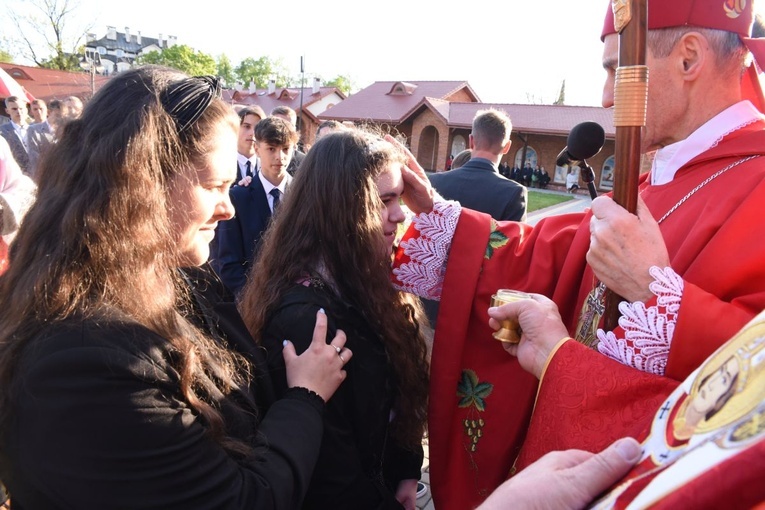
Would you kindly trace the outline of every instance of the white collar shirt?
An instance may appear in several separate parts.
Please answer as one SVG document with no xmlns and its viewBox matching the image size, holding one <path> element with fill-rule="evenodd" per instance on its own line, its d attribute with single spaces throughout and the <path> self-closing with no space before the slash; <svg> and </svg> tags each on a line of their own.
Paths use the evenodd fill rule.
<svg viewBox="0 0 765 510">
<path fill-rule="evenodd" d="M 237 160 L 240 173 L 238 180 L 246 176 L 246 162 L 250 160 L 252 174 L 255 175 L 258 170 L 259 161 L 257 155 L 253 155 L 253 156 L 249 158 L 237 152 Z"/>
<path fill-rule="evenodd" d="M 270 182 L 263 176 L 262 172 L 258 172 L 258 176 L 264 189 L 271 210 L 273 213 L 274 201 L 273 197 L 271 194 L 271 190 L 277 187 L 283 196 L 292 178 L 289 174 L 285 174 L 285 176 L 279 185 L 275 186 Z"/>
<path fill-rule="evenodd" d="M 651 175 L 651 185 L 661 185 L 672 181 L 677 171 L 684 165 L 699 155 L 713 147 L 725 136 L 752 123 L 765 118 L 747 99 L 729 107 L 705 123 L 685 139 L 657 150 L 652 164 Z"/>
</svg>

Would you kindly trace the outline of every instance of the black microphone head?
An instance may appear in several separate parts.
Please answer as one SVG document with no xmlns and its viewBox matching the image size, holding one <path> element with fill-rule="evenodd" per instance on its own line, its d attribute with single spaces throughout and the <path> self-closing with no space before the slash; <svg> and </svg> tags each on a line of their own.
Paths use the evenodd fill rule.
<svg viewBox="0 0 765 510">
<path fill-rule="evenodd" d="M 588 121 L 574 126 L 569 134 L 567 141 L 567 152 L 572 160 L 580 161 L 595 156 L 602 148 L 605 142 L 605 133 L 603 127 L 596 122 Z"/>
<path fill-rule="evenodd" d="M 568 147 L 564 147 L 564 148 L 558 155 L 556 161 L 556 165 L 560 167 L 566 166 L 572 162 L 572 158 L 570 156 L 568 152 Z"/>
</svg>

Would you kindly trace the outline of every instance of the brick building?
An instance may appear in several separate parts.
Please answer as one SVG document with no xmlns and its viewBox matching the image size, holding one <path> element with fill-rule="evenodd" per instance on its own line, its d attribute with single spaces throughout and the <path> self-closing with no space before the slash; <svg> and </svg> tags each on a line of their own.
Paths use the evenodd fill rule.
<svg viewBox="0 0 765 510">
<path fill-rule="evenodd" d="M 512 147 L 503 160 L 510 166 L 522 167 L 528 162 L 532 167 L 539 166 L 547 171 L 555 184 L 564 184 L 567 168 L 557 167 L 555 163 L 557 156 L 565 146 L 569 132 L 576 125 L 585 121 L 594 121 L 604 127 L 607 141 L 599 154 L 588 160 L 594 171 L 596 188 L 604 191 L 612 189 L 614 142 L 615 131 L 611 110 L 597 107 L 541 105 L 501 104 L 483 103 L 467 82 L 429 81 L 405 82 L 375 82 L 375 83 L 349 97 L 341 103 L 319 115 L 319 120 L 351 121 L 357 124 L 374 124 L 405 137 L 411 150 L 422 166 L 429 171 L 443 171 L 450 155 L 455 155 L 467 147 L 473 118 L 478 110 L 488 108 L 500 109 L 508 114 L 513 124 Z"/>
</svg>

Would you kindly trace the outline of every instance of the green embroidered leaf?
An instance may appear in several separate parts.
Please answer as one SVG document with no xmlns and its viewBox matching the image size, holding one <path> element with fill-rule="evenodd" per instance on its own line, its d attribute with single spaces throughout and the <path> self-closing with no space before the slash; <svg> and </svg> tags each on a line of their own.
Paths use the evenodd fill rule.
<svg viewBox="0 0 765 510">
<path fill-rule="evenodd" d="M 494 250 L 495 250 L 504 246 L 508 243 L 508 237 L 503 233 L 497 229 L 498 225 L 493 219 L 491 225 L 492 230 L 490 234 L 489 241 L 486 249 L 485 258 L 489 259 L 493 256 Z"/>
<path fill-rule="evenodd" d="M 485 399 L 493 392 L 493 384 L 486 382 L 479 382 L 477 374 L 472 370 L 466 369 L 461 372 L 461 378 L 458 384 L 457 392 L 457 396 L 460 397 L 458 407 L 463 408 L 474 406 L 478 411 L 485 411 Z"/>
<path fill-rule="evenodd" d="M 461 397 L 472 396 L 474 392 L 474 388 L 478 381 L 477 377 L 474 371 L 470 370 L 463 370 L 461 375 L 461 379 L 458 384 L 457 395 Z"/>
<path fill-rule="evenodd" d="M 469 396 L 466 396 L 461 398 L 458 404 L 458 407 L 462 408 L 466 408 L 471 406 L 473 403 L 473 398 Z"/>
<path fill-rule="evenodd" d="M 474 393 L 478 398 L 486 398 L 492 393 L 493 389 L 493 385 L 489 383 L 483 382 L 475 386 Z"/>
</svg>

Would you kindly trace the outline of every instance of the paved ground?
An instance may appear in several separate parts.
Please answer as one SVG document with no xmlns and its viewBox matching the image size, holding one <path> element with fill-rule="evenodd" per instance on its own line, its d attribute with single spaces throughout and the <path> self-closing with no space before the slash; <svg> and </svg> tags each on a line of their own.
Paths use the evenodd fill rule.
<svg viewBox="0 0 765 510">
<path fill-rule="evenodd" d="M 555 205 L 529 213 L 527 219 L 528 224 L 534 225 L 542 218 L 547 216 L 575 212 L 579 212 L 589 208 L 592 200 L 587 193 L 573 195 L 574 199 Z M 570 195 L 564 191 L 540 190 L 532 190 L 540 193 L 547 193 L 563 195 Z"/>
<path fill-rule="evenodd" d="M 527 223 L 533 225 L 546 216 L 583 211 L 590 206 L 591 198 L 586 194 L 576 194 L 572 200 L 530 213 L 527 219 Z M 429 491 L 416 501 L 418 510 L 435 510 L 433 503 L 429 485 L 429 462 L 428 441 L 425 437 L 423 444 L 425 455 L 422 472 L 422 480 L 426 485 Z M 549 193 L 567 195 L 566 191 L 542 190 L 535 189 L 534 191 L 542 193 Z"/>
</svg>

